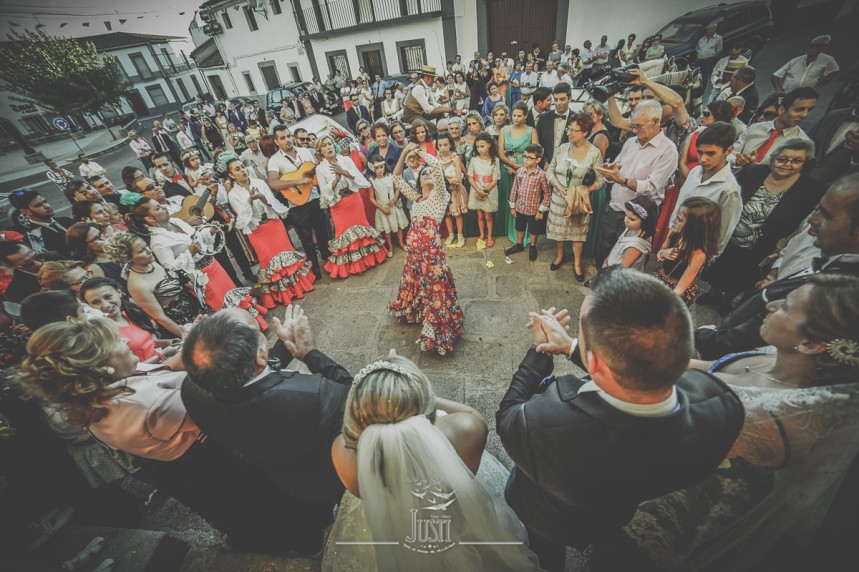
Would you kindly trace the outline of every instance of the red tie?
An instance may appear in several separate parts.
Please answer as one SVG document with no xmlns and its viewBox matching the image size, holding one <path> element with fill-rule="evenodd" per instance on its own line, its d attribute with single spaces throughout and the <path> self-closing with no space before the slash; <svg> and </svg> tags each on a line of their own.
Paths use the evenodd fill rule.
<svg viewBox="0 0 859 572">
<path fill-rule="evenodd" d="M 768 140 L 761 145 L 756 151 L 757 162 L 761 162 L 774 143 L 775 138 L 783 134 L 782 130 L 773 129 Z"/>
</svg>

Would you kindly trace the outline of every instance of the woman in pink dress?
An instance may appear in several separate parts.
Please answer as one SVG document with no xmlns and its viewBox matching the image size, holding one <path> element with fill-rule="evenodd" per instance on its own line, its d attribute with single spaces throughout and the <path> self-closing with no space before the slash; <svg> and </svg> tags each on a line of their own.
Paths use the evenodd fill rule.
<svg viewBox="0 0 859 572">
<path fill-rule="evenodd" d="M 376 229 L 368 223 L 362 198 L 358 191 L 371 185 L 357 167 L 349 156 L 340 155 L 334 139 L 330 136 L 324 136 L 317 141 L 316 156 L 319 163 L 316 171 L 321 197 L 320 204 L 322 208 L 329 208 L 335 230 L 335 237 L 329 241 L 330 257 L 324 268 L 333 278 L 345 278 L 351 275 L 361 273 L 385 260 L 387 256 L 387 250 L 384 239 Z"/>
<path fill-rule="evenodd" d="M 288 209 L 275 198 L 266 182 L 251 176 L 241 160 L 234 154 L 222 154 L 218 161 L 233 184 L 229 194 L 229 203 L 236 215 L 234 226 L 246 235 L 257 256 L 259 263 L 258 283 L 253 290 L 253 295 L 258 297 L 263 308 L 272 308 L 279 304 L 291 304 L 294 298 L 302 298 L 305 293 L 312 290 L 315 278 L 303 253 L 295 250 L 281 220 L 287 216 Z"/>
</svg>

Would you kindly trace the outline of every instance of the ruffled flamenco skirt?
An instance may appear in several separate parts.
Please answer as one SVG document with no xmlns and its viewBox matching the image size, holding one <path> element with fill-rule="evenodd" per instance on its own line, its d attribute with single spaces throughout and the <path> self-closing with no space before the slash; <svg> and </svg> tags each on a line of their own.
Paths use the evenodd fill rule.
<svg viewBox="0 0 859 572">
<path fill-rule="evenodd" d="M 330 257 L 324 268 L 332 278 L 345 278 L 351 275 L 359 274 L 387 259 L 387 250 L 384 239 L 377 230 L 370 225 L 367 220 L 362 199 L 359 193 L 352 193 L 329 208 L 335 230 L 335 238 L 329 242 Z"/>
<path fill-rule="evenodd" d="M 315 277 L 312 272 L 311 264 L 306 259 L 304 254 L 295 250 L 281 221 L 274 218 L 259 226 L 248 238 L 259 260 L 258 282 L 250 293 L 256 300 L 254 305 L 269 309 L 279 304 L 291 304 L 293 300 L 303 298 L 305 293 L 312 290 Z M 252 304 L 248 300 L 245 304 Z"/>
<path fill-rule="evenodd" d="M 453 349 L 453 343 L 462 336 L 463 313 L 458 301 L 456 286 L 441 243 L 438 223 L 432 218 L 413 219 L 407 238 L 407 256 L 397 297 L 388 307 L 391 314 L 399 320 L 409 323 L 422 323 L 420 346 L 423 351 L 436 351 L 442 355 Z"/>
</svg>

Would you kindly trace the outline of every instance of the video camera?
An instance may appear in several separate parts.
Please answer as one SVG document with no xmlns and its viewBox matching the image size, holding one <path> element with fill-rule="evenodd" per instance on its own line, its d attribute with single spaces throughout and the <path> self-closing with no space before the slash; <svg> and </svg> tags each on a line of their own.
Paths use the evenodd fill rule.
<svg viewBox="0 0 859 572">
<path fill-rule="evenodd" d="M 582 87 L 589 92 L 592 98 L 601 103 L 605 103 L 608 98 L 618 93 L 626 86 L 635 80 L 635 76 L 629 73 L 630 69 L 638 69 L 638 64 L 631 64 L 623 67 L 613 68 L 607 64 L 599 66 L 594 66 L 592 70 L 591 79 L 585 83 Z"/>
</svg>

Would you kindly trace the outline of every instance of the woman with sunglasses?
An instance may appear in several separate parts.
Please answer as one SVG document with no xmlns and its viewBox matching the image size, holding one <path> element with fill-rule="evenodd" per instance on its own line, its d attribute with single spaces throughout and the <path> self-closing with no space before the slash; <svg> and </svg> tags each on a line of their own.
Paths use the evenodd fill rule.
<svg viewBox="0 0 859 572">
<path fill-rule="evenodd" d="M 373 142 L 371 131 L 371 124 L 369 121 L 361 119 L 356 125 L 356 129 L 358 149 L 365 159 L 370 156 L 370 147 Z"/>
<path fill-rule="evenodd" d="M 108 257 L 103 248 L 104 234 L 100 227 L 91 223 L 80 222 L 74 224 L 68 229 L 66 237 L 72 259 L 84 263 L 91 276 L 111 278 L 125 287 L 126 279 L 123 275 L 122 268 Z"/>
<path fill-rule="evenodd" d="M 394 93 L 392 87 L 386 87 L 384 93 L 384 99 L 381 104 L 381 108 L 383 116 L 389 123 L 393 121 L 398 117 L 401 110 L 399 102 L 394 97 Z"/>
<path fill-rule="evenodd" d="M 712 288 L 700 303 L 714 303 L 725 313 L 730 307 L 730 303 L 737 294 L 750 290 L 764 277 L 760 263 L 773 252 L 778 241 L 792 234 L 816 206 L 826 189 L 826 184 L 802 173 L 803 165 L 813 156 L 814 144 L 806 139 L 795 137 L 780 142 L 772 152 L 772 161 L 767 165 L 750 165 L 740 170 L 736 177 L 741 189 L 743 209 L 738 222 L 724 251 L 710 266 L 702 276 Z"/>
<path fill-rule="evenodd" d="M 663 58 L 665 53 L 665 49 L 663 45 L 661 45 L 661 36 L 657 35 L 652 38 L 652 43 L 645 53 L 645 60 L 649 61 Z"/>
<path fill-rule="evenodd" d="M 750 124 L 758 123 L 766 121 L 773 121 L 779 114 L 778 109 L 785 94 L 781 93 L 774 93 L 769 96 L 761 103 L 752 117 Z"/>
<path fill-rule="evenodd" d="M 723 122 L 731 125 L 733 111 L 732 106 L 726 101 L 721 100 L 709 103 L 702 113 L 699 122 L 699 127 L 686 138 L 681 148 L 679 165 L 678 165 L 682 180 L 686 179 L 689 173 L 694 167 L 698 165 L 697 142 L 698 137 L 703 130 L 708 126 L 716 122 Z M 668 207 L 673 212 L 673 206 Z M 663 210 L 667 207 L 663 205 Z"/>
</svg>

